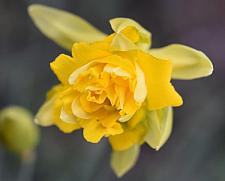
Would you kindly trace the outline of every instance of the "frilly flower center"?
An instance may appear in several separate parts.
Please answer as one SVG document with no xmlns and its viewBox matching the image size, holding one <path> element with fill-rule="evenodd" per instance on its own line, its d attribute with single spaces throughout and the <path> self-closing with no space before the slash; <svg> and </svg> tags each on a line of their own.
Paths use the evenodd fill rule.
<svg viewBox="0 0 225 181">
<path fill-rule="evenodd" d="M 76 117 L 83 119 L 93 119 L 102 120 L 109 115 L 114 117 L 113 122 L 117 120 L 124 122 L 128 120 L 136 111 L 140 105 L 135 101 L 134 96 L 135 89 L 137 85 L 137 80 L 136 76 L 132 75 L 121 68 L 110 64 L 98 63 L 99 64 L 94 64 L 82 71 L 77 74 L 75 79 L 72 84 L 73 90 L 75 91 L 74 94 L 76 97 L 73 102 L 72 107 L 73 112 Z M 113 126 L 108 122 L 104 123 L 104 121 L 101 121 L 104 126 Z M 77 73 L 76 70 L 71 76 Z"/>
</svg>

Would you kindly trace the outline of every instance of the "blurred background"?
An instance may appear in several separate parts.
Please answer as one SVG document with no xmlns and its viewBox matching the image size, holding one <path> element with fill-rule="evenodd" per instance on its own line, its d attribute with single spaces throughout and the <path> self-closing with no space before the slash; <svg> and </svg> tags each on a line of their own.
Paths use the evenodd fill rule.
<svg viewBox="0 0 225 181">
<path fill-rule="evenodd" d="M 128 17 L 137 21 L 153 33 L 153 47 L 158 47 L 173 43 L 182 43 L 203 51 L 213 60 L 215 71 L 211 77 L 190 81 L 174 81 L 175 86 L 184 99 L 184 106 L 175 109 L 174 128 L 169 140 L 161 150 L 157 152 L 145 145 L 142 148 L 140 157 L 135 167 L 119 181 L 134 181 L 138 180 L 145 181 L 209 181 L 213 180 L 220 181 L 225 181 L 225 50 L 225 0 L 219 0 L 125 0 L 22 0 L 0 0 L 0 108 L 10 105 L 20 105 L 32 110 L 34 115 L 44 100 L 46 91 L 58 81 L 50 70 L 49 63 L 60 53 L 67 52 L 42 35 L 32 22 L 27 13 L 27 6 L 33 3 L 39 3 L 63 9 L 74 13 L 84 18 L 100 29 L 107 33 L 111 33 L 108 20 L 114 17 Z M 69 134 L 63 134 L 55 127 L 41 128 L 41 141 L 37 150 L 37 159 L 33 166 L 33 172 L 32 181 L 111 181 L 118 180 L 110 168 L 109 162 L 111 149 L 106 140 L 96 145 L 91 144 L 84 141 L 80 132 Z M 0 181 L 14 181 L 19 170 L 20 163 L 17 158 L 0 147 Z"/>
</svg>

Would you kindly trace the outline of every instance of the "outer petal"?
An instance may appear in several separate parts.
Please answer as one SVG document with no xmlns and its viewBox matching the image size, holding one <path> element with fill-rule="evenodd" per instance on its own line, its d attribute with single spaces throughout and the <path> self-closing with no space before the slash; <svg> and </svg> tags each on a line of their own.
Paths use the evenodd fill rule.
<svg viewBox="0 0 225 181">
<path fill-rule="evenodd" d="M 149 128 L 148 132 L 145 138 L 145 141 L 153 148 L 157 150 L 158 150 L 162 147 L 169 137 L 171 133 L 173 121 L 173 115 L 172 108 L 170 107 L 163 109 L 149 112 L 147 116 Z"/>
<path fill-rule="evenodd" d="M 42 5 L 35 4 L 28 7 L 29 14 L 37 27 L 41 30 L 41 32 L 58 44 L 63 47 L 69 50 L 70 50 L 74 42 L 81 42 L 79 41 L 90 42 L 97 41 L 105 37 L 106 35 L 94 27 L 86 21 L 78 16 L 72 14 L 68 12 L 54 8 Z"/>
<path fill-rule="evenodd" d="M 111 46 L 111 50 L 116 51 L 123 51 L 134 50 L 138 49 L 138 47 L 124 35 L 120 33 L 119 33 L 115 35 L 112 41 Z"/>
<path fill-rule="evenodd" d="M 59 92 L 64 90 L 65 88 L 65 87 L 61 85 L 63 84 L 59 84 L 54 86 L 48 91 L 47 95 L 47 99 L 44 103 L 40 108 L 35 116 L 35 120 L 34 118 L 35 123 L 36 123 L 42 126 L 50 126 L 54 124 L 54 115 L 53 117 L 54 111 L 54 105 L 56 100 L 56 96 Z"/>
<path fill-rule="evenodd" d="M 113 151 L 111 157 L 111 166 L 118 177 L 121 177 L 131 169 L 135 164 L 137 160 L 139 155 L 140 149 L 139 145 L 134 145 L 134 146 L 126 150 L 122 151 Z"/>
<path fill-rule="evenodd" d="M 54 124 L 53 115 L 53 111 L 54 103 L 55 99 L 53 98 L 47 101 L 42 105 L 38 111 L 38 113 L 36 115 L 34 120 L 35 122 L 36 123 L 42 126 L 50 126 Z"/>
<path fill-rule="evenodd" d="M 128 18 L 113 18 L 115 19 L 111 19 L 110 22 L 112 29 L 117 33 L 119 33 L 126 28 L 128 28 L 130 29 L 127 37 L 129 38 L 129 36 L 134 34 L 133 30 L 128 27 L 135 27 L 138 32 L 140 36 L 140 39 L 137 43 L 136 41 L 136 45 L 143 49 L 147 49 L 146 50 L 151 46 L 151 33 L 145 29 L 139 24 L 133 20 Z M 131 40 L 135 37 L 133 36 L 132 36 Z M 126 32 L 125 33 L 126 35 Z"/>
<path fill-rule="evenodd" d="M 50 63 L 50 66 L 53 71 L 56 75 L 59 80 L 64 84 L 68 84 L 68 80 L 71 73 L 75 70 L 77 66 L 76 67 L 76 62 L 74 61 L 72 57 L 62 54 L 58 56 L 54 61 Z"/>
<path fill-rule="evenodd" d="M 173 106 L 179 106 L 183 104 L 182 99 L 180 95 L 176 92 L 174 88 L 171 84 L 170 81 L 171 77 L 172 65 L 170 61 L 162 60 L 160 60 L 146 53 L 139 51 L 137 53 L 138 58 L 137 61 L 141 67 L 144 72 L 147 85 L 148 93 L 148 107 L 150 110 L 164 108 L 162 107 Z"/>
<path fill-rule="evenodd" d="M 68 121 L 68 117 L 65 117 L 65 113 L 63 116 L 62 113 L 63 103 L 59 97 L 61 92 L 65 90 L 68 87 L 60 85 L 54 86 L 48 93 L 48 98 L 44 104 L 41 107 L 35 117 L 35 122 L 40 125 L 45 126 L 56 125 L 61 130 L 66 133 L 69 133 L 75 130 L 80 128 L 80 127 L 76 121 Z"/>
<path fill-rule="evenodd" d="M 212 74 L 213 68 L 213 66 L 211 62 L 207 56 L 202 52 L 186 46 L 178 44 L 174 44 L 161 48 L 155 49 L 151 49 L 150 52 L 152 55 L 161 59 L 164 59 L 172 61 L 173 67 L 172 74 L 172 78 L 177 79 L 193 79 L 208 76 Z"/>
</svg>

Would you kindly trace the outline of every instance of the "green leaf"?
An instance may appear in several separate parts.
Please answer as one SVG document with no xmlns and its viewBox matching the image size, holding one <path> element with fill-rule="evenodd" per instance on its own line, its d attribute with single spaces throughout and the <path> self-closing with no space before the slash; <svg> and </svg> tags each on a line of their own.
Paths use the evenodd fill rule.
<svg viewBox="0 0 225 181">
<path fill-rule="evenodd" d="M 153 148 L 157 150 L 159 150 L 164 144 L 168 139 L 170 135 L 172 130 L 173 120 L 173 115 L 172 108 L 170 107 L 166 107 L 168 108 L 165 108 L 153 111 L 148 112 L 147 119 L 149 127 L 148 133 L 147 134 L 145 138 L 145 141 Z"/>
<path fill-rule="evenodd" d="M 50 7 L 42 5 L 36 4 L 29 6 L 28 10 L 29 14 L 32 19 L 34 23 L 39 29 L 42 33 L 59 45 L 66 49 L 71 50 L 73 43 L 82 41 L 85 42 L 91 42 L 100 40 L 106 36 L 106 35 L 94 27 L 89 23 L 85 20 L 78 16 L 65 11 Z"/>
<path fill-rule="evenodd" d="M 138 31 L 141 37 L 141 40 L 135 44 L 137 45 L 137 46 L 145 50 L 149 49 L 149 48 L 151 45 L 151 33 L 148 31 L 135 21 L 131 19 L 127 18 L 113 18 L 115 19 L 111 19 L 110 22 L 112 29 L 117 33 L 118 33 L 127 27 L 131 26 L 136 28 Z"/>
<path fill-rule="evenodd" d="M 186 80 L 190 79 L 194 79 L 203 77 L 208 76 L 213 73 L 213 66 L 209 58 L 202 52 L 194 49 L 190 47 L 178 44 L 172 44 L 162 48 L 152 49 L 150 49 L 150 54 L 158 58 L 172 61 L 173 67 L 172 74 L 172 78 L 177 79 L 186 79 Z"/>
<path fill-rule="evenodd" d="M 113 151 L 111 157 L 111 166 L 114 171 L 118 177 L 121 177 L 131 169 L 135 164 L 139 155 L 140 149 L 139 145 L 134 145 L 134 146 L 126 150 L 122 151 Z"/>
</svg>

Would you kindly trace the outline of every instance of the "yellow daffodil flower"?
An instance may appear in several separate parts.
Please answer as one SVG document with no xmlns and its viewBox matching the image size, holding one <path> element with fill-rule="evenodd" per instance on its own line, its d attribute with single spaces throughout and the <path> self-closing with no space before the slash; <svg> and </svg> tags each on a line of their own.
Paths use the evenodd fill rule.
<svg viewBox="0 0 225 181">
<path fill-rule="evenodd" d="M 113 150 L 111 161 L 112 167 L 118 176 L 121 176 L 129 170 L 134 164 L 137 159 L 139 151 L 139 146 L 145 142 L 153 148 L 157 150 L 165 143 L 170 135 L 172 127 L 172 107 L 181 106 L 183 102 L 181 97 L 177 92 L 171 83 L 171 79 L 193 79 L 207 76 L 211 74 L 213 69 L 212 64 L 205 54 L 199 51 L 184 45 L 175 44 L 156 49 L 151 49 L 151 33 L 133 20 L 126 18 L 115 18 L 109 21 L 114 32 L 108 36 L 98 30 L 81 18 L 64 11 L 40 5 L 33 5 L 29 7 L 30 15 L 35 23 L 45 35 L 66 49 L 72 49 L 71 55 L 60 54 L 50 65 L 51 69 L 56 75 L 60 82 L 49 91 L 47 99 L 38 112 L 35 121 L 42 126 L 56 125 L 61 130 L 66 133 L 72 132 L 78 129 L 83 129 L 84 138 L 88 141 L 93 143 L 97 143 L 104 137 L 108 138 Z"/>
</svg>

